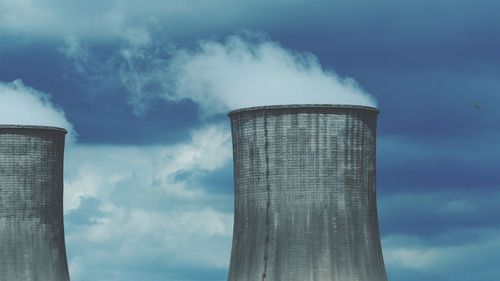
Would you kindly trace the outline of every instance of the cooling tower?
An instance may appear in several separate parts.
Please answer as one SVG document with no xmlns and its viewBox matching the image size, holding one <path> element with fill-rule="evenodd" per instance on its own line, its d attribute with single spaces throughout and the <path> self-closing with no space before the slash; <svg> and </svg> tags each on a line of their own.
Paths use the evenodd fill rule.
<svg viewBox="0 0 500 281">
<path fill-rule="evenodd" d="M 233 143 L 235 187 L 235 215 L 229 281 L 387 281 L 381 249 L 377 215 L 375 181 L 376 121 L 378 110 L 371 107 L 326 105 L 298 105 L 294 106 L 272 106 L 243 109 L 230 112 Z"/>
<path fill-rule="evenodd" d="M 51 127 L 0 125 L 0 280 L 13 281 L 64 281 L 69 280 L 64 237 L 63 214 L 63 162 L 65 130 Z"/>
</svg>

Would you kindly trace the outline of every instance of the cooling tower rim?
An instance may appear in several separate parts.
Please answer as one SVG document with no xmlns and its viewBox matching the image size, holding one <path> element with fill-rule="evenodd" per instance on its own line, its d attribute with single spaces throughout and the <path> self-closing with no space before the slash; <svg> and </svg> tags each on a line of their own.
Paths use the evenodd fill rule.
<svg viewBox="0 0 500 281">
<path fill-rule="evenodd" d="M 277 105 L 259 106 L 244 108 L 233 110 L 228 113 L 228 116 L 239 113 L 244 112 L 253 111 L 272 110 L 281 109 L 285 110 L 290 109 L 354 109 L 374 111 L 378 114 L 380 109 L 374 107 L 357 105 L 333 104 L 290 104 L 288 105 Z"/>
<path fill-rule="evenodd" d="M 67 132 L 67 130 L 63 128 L 59 127 L 50 126 L 30 125 L 20 125 L 4 124 L 0 124 L 0 130 L 5 129 L 9 129 L 28 130 L 41 130 L 58 131 L 62 132 L 66 134 Z"/>
</svg>

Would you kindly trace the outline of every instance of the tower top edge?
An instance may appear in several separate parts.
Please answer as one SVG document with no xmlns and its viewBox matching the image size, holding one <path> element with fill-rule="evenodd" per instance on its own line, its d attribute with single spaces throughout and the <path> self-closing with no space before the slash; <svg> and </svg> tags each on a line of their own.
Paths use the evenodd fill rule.
<svg viewBox="0 0 500 281">
<path fill-rule="evenodd" d="M 233 110 L 228 113 L 228 116 L 244 112 L 255 111 L 278 110 L 304 110 L 302 109 L 311 110 L 320 110 L 337 109 L 342 110 L 346 109 L 363 110 L 373 111 L 378 114 L 380 112 L 378 108 L 374 107 L 357 105 L 335 104 L 290 104 L 288 105 L 277 105 L 259 106 L 244 108 Z"/>
<path fill-rule="evenodd" d="M 4 124 L 0 124 L 0 131 L 3 130 L 42 130 L 57 131 L 62 132 L 66 134 L 67 130 L 63 128 L 59 127 L 48 126 L 30 125 L 20 125 Z"/>
</svg>

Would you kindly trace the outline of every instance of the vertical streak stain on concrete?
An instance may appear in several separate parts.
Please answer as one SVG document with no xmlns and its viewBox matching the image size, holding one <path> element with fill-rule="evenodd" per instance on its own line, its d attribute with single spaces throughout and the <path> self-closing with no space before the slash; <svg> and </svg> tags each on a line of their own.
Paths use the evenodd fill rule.
<svg viewBox="0 0 500 281">
<path fill-rule="evenodd" d="M 266 111 L 264 111 L 264 134 L 265 142 L 264 146 L 265 160 L 265 170 L 266 168 L 265 176 L 267 196 L 266 211 L 265 227 L 266 231 L 264 244 L 264 269 L 262 275 L 262 281 L 266 280 L 267 274 L 267 270 L 269 249 L 270 221 L 271 196 L 271 186 L 269 180 L 270 171 L 269 164 L 269 151 L 268 153 L 269 145 L 269 133 L 268 131 Z"/>
</svg>

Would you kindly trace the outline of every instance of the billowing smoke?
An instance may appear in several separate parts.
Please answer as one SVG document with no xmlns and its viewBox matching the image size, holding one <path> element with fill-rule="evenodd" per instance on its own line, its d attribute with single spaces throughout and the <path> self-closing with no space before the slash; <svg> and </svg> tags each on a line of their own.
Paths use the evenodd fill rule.
<svg viewBox="0 0 500 281">
<path fill-rule="evenodd" d="M 46 94 L 23 84 L 22 80 L 16 80 L 9 83 L 0 82 L 0 124 L 5 125 L 25 125 L 48 126 L 61 127 L 66 129 L 69 133 L 68 139 L 73 140 L 75 136 L 74 130 L 71 124 L 66 118 L 63 111 L 55 106 L 51 101 L 49 95 Z"/>
<path fill-rule="evenodd" d="M 170 61 L 166 78 L 171 78 L 171 88 L 164 97 L 171 100 L 190 99 L 199 104 L 206 114 L 223 113 L 229 110 L 246 107 L 267 105 L 288 104 L 346 104 L 370 106 L 376 106 L 375 100 L 360 88 L 356 82 L 350 78 L 343 79 L 330 70 L 325 70 L 320 64 L 317 57 L 309 53 L 300 53 L 285 49 L 277 43 L 267 40 L 252 41 L 234 35 L 222 43 L 214 41 L 203 41 L 195 51 L 179 50 Z"/>
<path fill-rule="evenodd" d="M 142 45 L 131 45 L 124 47 L 104 60 L 94 57 L 90 51 L 75 40 L 68 40 L 66 46 L 60 49 L 73 63 L 76 73 L 84 74 L 88 77 L 100 77 L 103 88 L 119 83 L 118 87 L 124 87 L 128 92 L 127 100 L 136 114 L 140 115 L 147 111 L 148 105 L 156 99 L 162 98 L 170 102 L 190 100 L 198 104 L 203 115 L 207 116 L 245 107 L 284 104 L 345 104 L 371 106 L 376 106 L 376 101 L 369 95 L 351 78 L 341 78 L 332 71 L 322 67 L 317 57 L 310 53 L 302 53 L 287 49 L 259 34 L 248 34 L 244 36 L 232 36 L 221 42 L 214 40 L 201 41 L 194 49 L 178 49 L 164 42 L 153 41 Z M 91 93 L 98 92 L 96 79 L 87 83 L 93 86 Z M 103 95 L 109 91 L 102 89 Z"/>
</svg>

